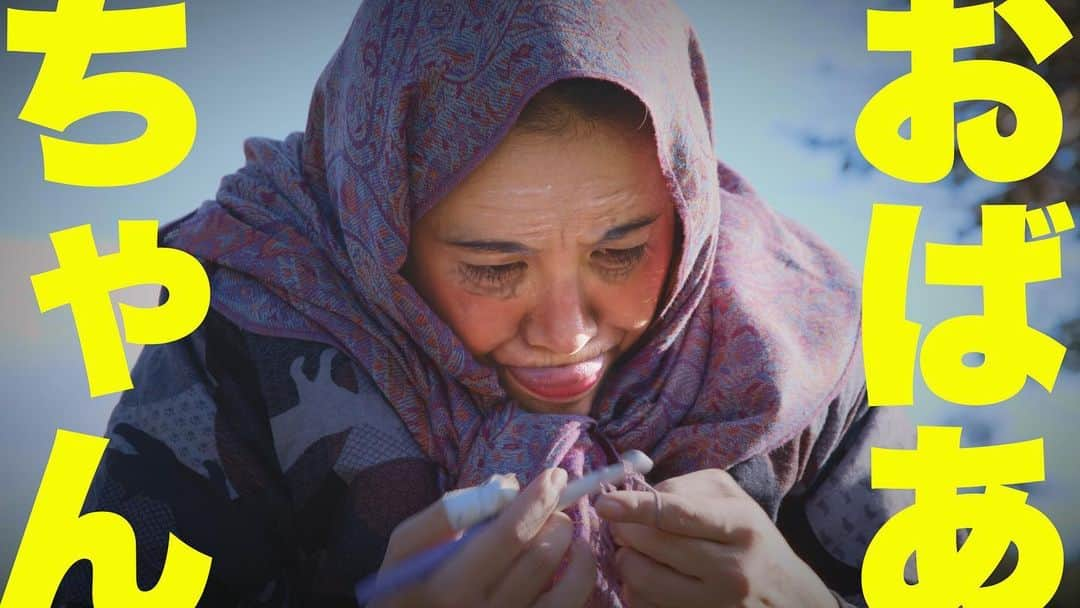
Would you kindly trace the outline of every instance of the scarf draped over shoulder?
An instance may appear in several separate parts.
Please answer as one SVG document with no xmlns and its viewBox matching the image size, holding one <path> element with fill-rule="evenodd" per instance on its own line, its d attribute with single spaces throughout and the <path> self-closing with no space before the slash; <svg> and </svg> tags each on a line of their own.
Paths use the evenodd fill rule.
<svg viewBox="0 0 1080 608">
<path fill-rule="evenodd" d="M 475 484 L 493 473 L 515 472 L 525 484 L 546 467 L 562 465 L 573 479 L 635 447 L 657 462 L 650 482 L 712 466 L 722 469 L 777 448 L 820 418 L 858 357 L 859 297 L 855 275 L 838 255 L 810 234 L 771 211 L 739 176 L 716 160 L 711 132 L 710 91 L 698 39 L 675 6 L 650 0 L 582 3 L 568 0 L 437 2 L 417 0 L 365 0 L 341 45 L 316 84 L 305 130 L 280 141 L 253 139 L 246 143 L 247 166 L 223 180 L 217 198 L 162 230 L 162 245 L 188 250 L 205 263 L 211 277 L 213 308 L 248 332 L 313 340 L 335 346 L 368 372 L 424 453 L 439 469 L 444 490 Z M 401 275 L 412 225 L 486 157 L 513 125 L 524 104 L 541 88 L 566 78 L 596 78 L 619 84 L 645 103 L 653 122 L 658 157 L 681 228 L 671 293 L 634 355 L 609 373 L 594 402 L 592 417 L 530 414 L 520 409 L 500 386 L 494 370 L 479 363 Z M 600 561 L 598 593 L 606 603 L 618 604 L 609 539 L 586 499 L 573 509 L 577 533 L 591 541 Z"/>
</svg>

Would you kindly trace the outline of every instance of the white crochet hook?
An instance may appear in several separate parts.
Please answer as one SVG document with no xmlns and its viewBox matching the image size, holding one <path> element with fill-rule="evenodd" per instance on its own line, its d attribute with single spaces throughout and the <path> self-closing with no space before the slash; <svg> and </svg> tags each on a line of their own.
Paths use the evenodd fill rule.
<svg viewBox="0 0 1080 608">
<path fill-rule="evenodd" d="M 455 530 L 469 530 L 459 538 L 415 555 L 387 571 L 374 574 L 357 584 L 355 592 L 360 605 L 397 592 L 405 586 L 422 580 L 463 547 L 470 537 L 478 532 L 518 495 L 520 488 L 515 475 L 493 475 L 481 485 L 449 492 L 441 499 L 448 521 Z M 582 498 L 600 491 L 604 485 L 622 481 L 630 471 L 644 475 L 652 469 L 654 463 L 640 450 L 630 450 L 622 455 L 620 462 L 591 472 L 567 484 L 562 492 L 556 509 L 560 511 L 572 505 Z"/>
<path fill-rule="evenodd" d="M 560 499 L 556 510 L 561 511 L 577 502 L 580 498 L 599 492 L 605 484 L 612 484 L 622 481 L 626 475 L 626 468 L 623 464 L 628 464 L 631 470 L 642 475 L 647 474 L 653 467 L 653 461 L 645 454 L 638 450 L 630 450 L 621 455 L 621 462 L 590 472 L 582 477 L 567 484 L 560 495 Z"/>
<path fill-rule="evenodd" d="M 448 492 L 442 499 L 447 519 L 456 531 L 470 528 L 499 512 L 516 497 L 519 488 L 516 475 L 493 475 L 480 485 Z M 562 511 L 583 497 L 595 494 L 607 484 L 620 483 L 626 474 L 626 465 L 630 464 L 630 470 L 643 475 L 652 470 L 652 460 L 641 450 L 633 449 L 624 453 L 621 460 L 602 469 L 598 469 L 568 483 L 559 497 L 555 511 Z"/>
<path fill-rule="evenodd" d="M 495 515 L 516 497 L 520 489 L 515 475 L 494 475 L 481 485 L 449 492 L 441 500 L 446 512 L 447 518 L 454 530 L 465 530 Z M 593 471 L 576 480 L 569 482 L 562 491 L 556 510 L 561 511 L 572 505 L 583 497 L 599 492 L 605 484 L 613 484 L 623 480 L 627 472 L 627 464 L 631 471 L 644 475 L 653 469 L 653 461 L 640 450 L 629 450 L 621 456 L 620 462 Z"/>
</svg>

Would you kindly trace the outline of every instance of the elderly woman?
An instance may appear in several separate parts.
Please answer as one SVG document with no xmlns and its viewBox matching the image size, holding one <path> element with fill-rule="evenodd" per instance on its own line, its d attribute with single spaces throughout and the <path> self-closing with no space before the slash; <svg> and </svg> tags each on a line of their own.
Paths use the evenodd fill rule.
<svg viewBox="0 0 1080 608">
<path fill-rule="evenodd" d="M 306 130 L 281 141 L 249 140 L 246 167 L 224 180 L 217 198 L 162 230 L 163 244 L 191 252 L 204 263 L 212 283 L 212 310 L 199 331 L 176 344 L 146 347 L 135 369 L 135 388 L 124 395 L 109 421 L 110 448 L 86 508 L 116 511 L 133 523 L 140 546 L 139 582 L 145 589 L 157 580 L 169 531 L 214 559 L 202 605 L 351 606 L 355 582 L 454 535 L 436 501 L 448 490 L 475 485 L 494 473 L 514 473 L 526 487 L 495 521 L 425 580 L 382 603 L 387 606 L 831 606 L 860 602 L 859 565 L 872 532 L 898 507 L 868 488 L 866 447 L 882 440 L 888 413 L 866 408 L 860 343 L 858 279 L 837 255 L 813 235 L 771 211 L 737 175 L 714 158 L 708 85 L 697 39 L 677 9 L 657 2 L 454 2 L 367 0 L 316 87 Z M 564 484 L 639 448 L 657 463 L 651 473 L 555 513 L 556 497 Z M 90 570 L 76 568 L 64 583 L 60 603 L 86 602 Z"/>
</svg>

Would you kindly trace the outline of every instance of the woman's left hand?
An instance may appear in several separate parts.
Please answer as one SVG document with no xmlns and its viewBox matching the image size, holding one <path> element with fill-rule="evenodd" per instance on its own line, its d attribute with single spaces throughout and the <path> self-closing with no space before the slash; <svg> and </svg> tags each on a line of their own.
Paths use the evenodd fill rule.
<svg viewBox="0 0 1080 608">
<path fill-rule="evenodd" d="M 658 483 L 659 502 L 651 492 L 621 491 L 606 494 L 596 501 L 597 513 L 609 522 L 617 546 L 616 567 L 623 585 L 623 596 L 634 608 L 675 606 L 682 607 L 766 607 L 808 606 L 836 608 L 837 602 L 813 570 L 796 555 L 769 517 L 726 471 L 708 468 Z"/>
</svg>

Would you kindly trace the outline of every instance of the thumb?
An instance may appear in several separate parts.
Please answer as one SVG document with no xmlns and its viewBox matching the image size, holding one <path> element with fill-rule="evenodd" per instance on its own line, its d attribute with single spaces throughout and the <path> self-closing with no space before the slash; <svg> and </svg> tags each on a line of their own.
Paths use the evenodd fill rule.
<svg viewBox="0 0 1080 608">
<path fill-rule="evenodd" d="M 391 535 L 384 560 L 383 567 L 397 562 L 409 556 L 458 537 L 462 533 L 454 530 L 448 518 L 443 502 L 439 500 L 405 520 L 396 527 Z"/>
<path fill-rule="evenodd" d="M 400 524 L 391 536 L 383 566 L 423 550 L 460 536 L 461 532 L 494 515 L 517 496 L 519 490 L 518 481 L 513 474 L 494 475 L 481 485 L 458 489 L 445 494 L 440 500 Z"/>
</svg>

